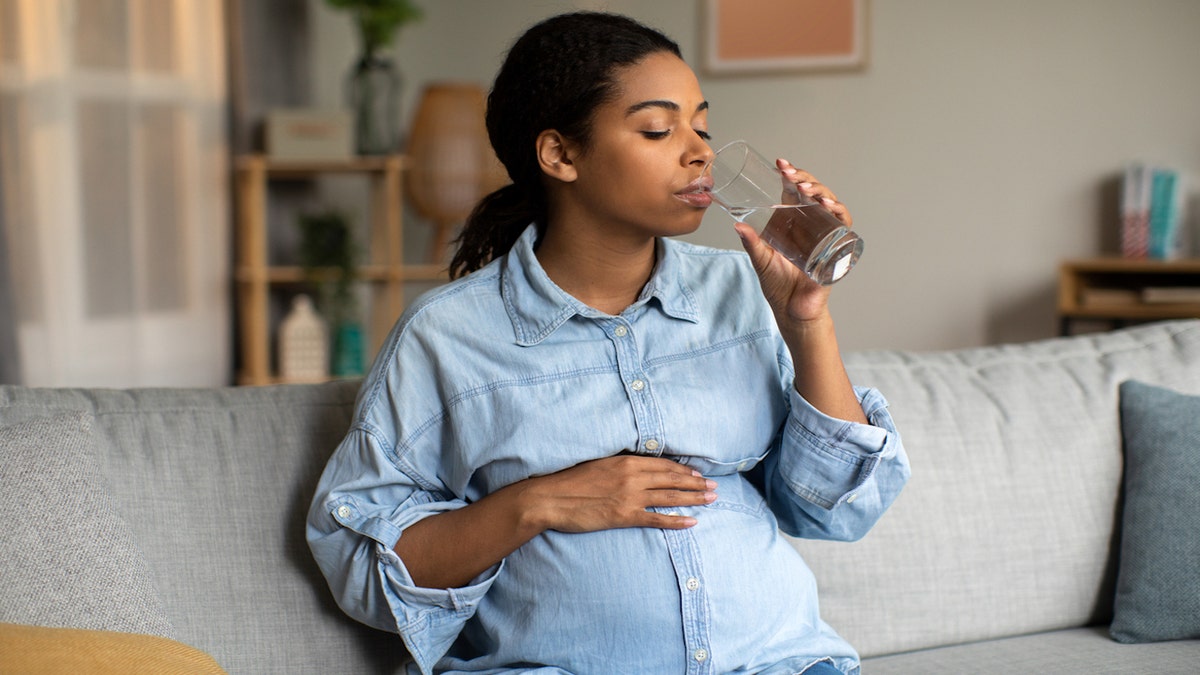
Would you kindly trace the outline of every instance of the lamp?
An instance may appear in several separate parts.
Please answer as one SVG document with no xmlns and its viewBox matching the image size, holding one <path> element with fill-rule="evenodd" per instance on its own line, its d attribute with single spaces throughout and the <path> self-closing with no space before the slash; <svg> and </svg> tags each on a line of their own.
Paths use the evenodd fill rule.
<svg viewBox="0 0 1200 675">
<path fill-rule="evenodd" d="M 406 185 L 410 200 L 418 214 L 434 223 L 436 229 L 430 251 L 430 259 L 438 261 L 444 258 L 451 228 L 464 221 L 480 198 L 507 182 L 507 176 L 491 149 L 485 125 L 485 99 L 483 89 L 476 84 L 436 82 L 424 87 L 411 129 L 407 150 Z"/>
</svg>

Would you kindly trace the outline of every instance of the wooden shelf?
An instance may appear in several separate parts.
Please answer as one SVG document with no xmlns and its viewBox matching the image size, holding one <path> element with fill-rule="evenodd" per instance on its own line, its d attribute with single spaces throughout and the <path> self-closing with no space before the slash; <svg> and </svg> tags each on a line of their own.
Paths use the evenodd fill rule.
<svg viewBox="0 0 1200 675">
<path fill-rule="evenodd" d="M 1115 324 L 1184 318 L 1200 318 L 1200 260 L 1195 258 L 1167 261 L 1130 259 L 1107 257 L 1062 262 L 1059 272 L 1058 307 L 1061 334 L 1068 334 L 1073 321 L 1086 319 L 1106 321 Z M 1158 295 L 1174 294 L 1187 300 L 1156 301 L 1156 289 L 1170 289 L 1165 293 L 1159 291 Z M 1194 290 L 1197 301 L 1189 299 Z"/>
<path fill-rule="evenodd" d="M 406 265 L 402 268 L 398 268 L 381 265 L 368 265 L 358 268 L 358 280 L 366 282 L 411 281 L 445 282 L 448 278 L 448 271 L 445 265 Z M 271 284 L 298 284 L 307 283 L 311 280 L 301 266 L 273 266 L 264 269 L 251 267 L 239 267 L 236 273 L 236 282 L 251 282 L 265 274 L 265 281 Z M 336 280 L 339 271 L 332 269 L 321 270 L 315 275 L 315 280 Z"/>
<path fill-rule="evenodd" d="M 250 155 L 237 158 L 236 166 L 239 171 L 247 171 L 262 170 L 273 178 L 311 178 L 326 174 L 381 173 L 392 171 L 402 171 L 405 167 L 405 158 L 401 155 L 393 155 L 381 157 L 356 157 L 345 160 L 320 160 L 316 161 L 274 160 L 263 155 Z"/>
<path fill-rule="evenodd" d="M 300 266 L 272 266 L 268 264 L 267 199 L 270 182 L 277 180 L 313 179 L 320 176 L 341 174 L 360 175 L 370 182 L 371 210 L 369 260 L 359 268 L 359 279 L 368 284 L 372 294 L 372 315 L 366 328 L 368 339 L 368 361 L 377 350 L 404 308 L 404 285 L 413 281 L 442 282 L 448 281 L 448 271 L 445 265 L 405 265 L 403 251 L 401 174 L 405 164 L 404 156 L 359 157 L 341 161 L 277 161 L 261 155 L 238 157 L 235 163 L 238 212 L 236 222 L 237 259 L 234 276 L 239 316 L 237 343 L 242 363 L 237 383 L 247 385 L 266 385 L 280 382 L 271 367 L 272 342 L 269 313 L 271 291 L 277 287 L 301 284 L 310 281 Z M 332 278 L 336 272 L 329 270 L 326 274 Z"/>
</svg>

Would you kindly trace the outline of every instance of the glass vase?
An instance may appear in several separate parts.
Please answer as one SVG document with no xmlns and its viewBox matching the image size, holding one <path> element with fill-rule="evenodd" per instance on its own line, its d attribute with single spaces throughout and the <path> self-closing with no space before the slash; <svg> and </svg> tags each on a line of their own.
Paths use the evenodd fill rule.
<svg viewBox="0 0 1200 675">
<path fill-rule="evenodd" d="M 354 118 L 356 152 L 361 155 L 386 155 L 396 151 L 399 143 L 399 97 L 402 81 L 394 62 L 389 58 L 369 51 L 358 60 L 347 78 L 346 91 L 348 102 Z"/>
</svg>

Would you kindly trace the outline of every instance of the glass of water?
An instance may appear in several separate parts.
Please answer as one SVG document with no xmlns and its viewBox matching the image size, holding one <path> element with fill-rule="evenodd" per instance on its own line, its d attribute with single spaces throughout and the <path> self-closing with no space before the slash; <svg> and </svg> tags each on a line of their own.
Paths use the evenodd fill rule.
<svg viewBox="0 0 1200 675">
<path fill-rule="evenodd" d="M 767 160 L 744 141 L 732 142 L 718 150 L 709 166 L 713 180 L 712 197 L 730 216 L 755 228 L 761 238 L 815 281 L 823 285 L 830 285 L 842 278 L 857 262 L 863 250 L 863 240 L 818 201 L 804 194 L 771 162 Z"/>
</svg>

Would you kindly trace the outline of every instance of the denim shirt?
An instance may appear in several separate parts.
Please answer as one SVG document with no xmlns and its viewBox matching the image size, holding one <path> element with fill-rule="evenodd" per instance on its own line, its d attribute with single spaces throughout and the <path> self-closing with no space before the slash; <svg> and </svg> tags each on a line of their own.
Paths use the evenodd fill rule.
<svg viewBox="0 0 1200 675">
<path fill-rule="evenodd" d="M 661 239 L 655 272 L 636 302 L 616 317 L 588 307 L 554 285 L 533 255 L 537 228 L 530 226 L 508 254 L 472 274 L 425 294 L 400 318 L 360 391 L 352 426 L 322 475 L 310 512 L 306 537 L 340 607 L 360 622 L 402 635 L 415 672 L 660 673 L 798 673 L 821 659 L 848 673 L 858 671 L 857 654 L 819 617 L 815 580 L 802 558 L 782 535 L 851 541 L 864 535 L 894 500 L 909 476 L 908 462 L 882 396 L 873 389 L 855 388 L 870 425 L 835 420 L 816 410 L 792 389 L 792 363 L 746 254 Z M 462 588 L 418 588 L 392 549 L 408 525 L 435 514 L 462 507 L 516 481 L 623 452 L 666 457 L 690 466 L 719 483 L 714 504 L 662 510 L 694 516 L 699 523 L 685 530 L 630 528 L 579 534 L 546 531 Z"/>
</svg>

